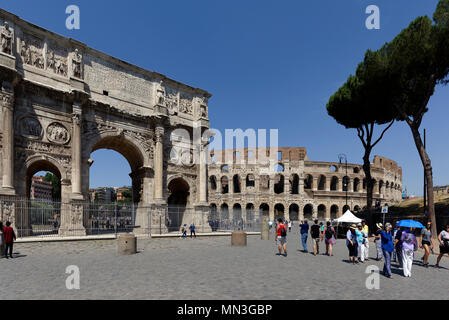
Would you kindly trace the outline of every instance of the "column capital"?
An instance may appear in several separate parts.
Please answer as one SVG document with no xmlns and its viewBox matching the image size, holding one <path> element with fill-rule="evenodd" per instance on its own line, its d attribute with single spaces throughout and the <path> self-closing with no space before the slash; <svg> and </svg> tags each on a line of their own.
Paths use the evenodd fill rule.
<svg viewBox="0 0 449 320">
<path fill-rule="evenodd" d="M 14 107 L 14 91 L 11 89 L 13 88 L 3 86 L 0 93 L 1 97 L 1 101 L 4 108 L 5 107 L 12 110 Z"/>
</svg>

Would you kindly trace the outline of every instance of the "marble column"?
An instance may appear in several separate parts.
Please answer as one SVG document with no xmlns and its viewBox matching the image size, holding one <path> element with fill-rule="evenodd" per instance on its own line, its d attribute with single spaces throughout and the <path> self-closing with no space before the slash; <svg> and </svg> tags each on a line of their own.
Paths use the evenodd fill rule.
<svg viewBox="0 0 449 320">
<path fill-rule="evenodd" d="M 164 129 L 162 126 L 158 126 L 155 131 L 155 144 L 154 165 L 154 169 L 155 191 L 155 202 L 163 202 L 163 151 Z"/>
<path fill-rule="evenodd" d="M 312 189 L 313 191 L 317 191 L 318 187 L 318 178 L 315 177 L 311 180 L 313 181 L 312 184 Z"/>
<path fill-rule="evenodd" d="M 332 177 L 326 177 L 325 187 L 325 191 L 331 191 L 331 183 Z"/>
<path fill-rule="evenodd" d="M 13 194 L 15 193 L 14 184 L 14 93 L 11 86 L 4 83 L 1 93 L 2 97 L 2 115 L 3 121 L 2 120 L 3 139 L 2 156 L 3 184 L 2 182 L 3 191 Z"/>
<path fill-rule="evenodd" d="M 81 183 L 82 175 L 82 160 L 81 131 L 82 111 L 81 106 L 75 103 L 73 107 L 72 122 L 72 198 L 82 198 L 82 181 Z"/>
<path fill-rule="evenodd" d="M 207 188 L 208 184 L 207 177 L 207 154 L 208 148 L 207 143 L 205 144 L 201 144 L 200 148 L 200 161 L 199 168 L 200 172 L 199 176 L 200 180 L 200 203 L 203 204 L 207 204 Z"/>
</svg>

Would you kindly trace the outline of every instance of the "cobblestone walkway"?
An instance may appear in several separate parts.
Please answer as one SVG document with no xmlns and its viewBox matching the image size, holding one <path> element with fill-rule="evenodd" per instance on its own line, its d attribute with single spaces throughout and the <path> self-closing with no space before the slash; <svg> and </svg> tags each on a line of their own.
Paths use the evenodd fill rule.
<svg viewBox="0 0 449 320">
<path fill-rule="evenodd" d="M 449 259 L 442 259 L 442 269 L 424 268 L 420 264 L 421 253 L 417 254 L 411 278 L 404 278 L 395 263 L 393 280 L 380 276 L 380 290 L 368 290 L 365 286 L 367 275 L 365 271 L 368 265 L 378 265 L 382 270 L 382 263 L 371 260 L 364 264 L 354 265 L 347 263 L 347 251 L 344 240 L 339 240 L 335 248 L 335 257 L 317 256 L 300 252 L 300 241 L 297 234 L 290 233 L 288 243 L 289 257 L 276 256 L 274 240 L 262 241 L 259 236 L 249 236 L 247 248 L 230 247 L 230 237 L 187 239 L 138 240 L 139 254 L 132 256 L 115 256 L 115 241 L 100 241 L 33 244 L 17 244 L 15 250 L 17 259 L 0 259 L 0 299 L 191 299 L 195 300 L 212 299 L 405 299 L 448 299 L 449 279 Z M 65 268 L 71 264 L 80 268 L 81 290 L 67 290 L 65 284 L 67 276 Z M 375 254 L 374 244 L 371 244 L 370 253 Z M 430 263 L 435 264 L 436 257 L 432 255 Z"/>
</svg>

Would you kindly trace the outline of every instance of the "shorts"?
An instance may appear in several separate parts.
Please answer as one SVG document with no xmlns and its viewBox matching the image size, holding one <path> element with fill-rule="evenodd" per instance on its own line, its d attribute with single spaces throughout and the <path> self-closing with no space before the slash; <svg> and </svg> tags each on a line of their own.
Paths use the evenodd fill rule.
<svg viewBox="0 0 449 320">
<path fill-rule="evenodd" d="M 319 245 L 320 239 L 321 238 L 312 238 L 312 241 L 316 243 L 318 245 Z"/>
<path fill-rule="evenodd" d="M 422 243 L 423 247 L 425 245 L 431 246 L 431 242 L 429 241 L 427 241 L 423 240 Z"/>
<path fill-rule="evenodd" d="M 277 238 L 277 242 L 279 246 L 283 246 L 283 245 L 287 244 L 287 240 L 286 237 L 284 237 L 278 236 Z"/>
</svg>

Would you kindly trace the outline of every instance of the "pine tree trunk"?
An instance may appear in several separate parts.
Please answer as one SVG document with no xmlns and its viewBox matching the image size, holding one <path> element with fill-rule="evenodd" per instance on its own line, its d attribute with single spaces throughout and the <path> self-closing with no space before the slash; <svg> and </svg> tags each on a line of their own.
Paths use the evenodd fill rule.
<svg viewBox="0 0 449 320">
<path fill-rule="evenodd" d="M 428 216 L 432 223 L 432 236 L 435 240 L 437 237 L 437 229 L 435 209 L 433 187 L 433 177 L 431 161 L 429 156 L 424 146 L 419 130 L 416 126 L 409 124 L 413 135 L 414 140 L 424 168 L 425 172 L 425 176 L 427 184 L 428 204 Z"/>
<path fill-rule="evenodd" d="M 370 214 L 372 209 L 373 195 L 373 189 L 374 189 L 372 176 L 371 173 L 371 168 L 370 155 L 371 151 L 369 150 L 365 150 L 365 154 L 363 158 L 364 163 L 363 165 L 363 169 L 366 177 L 367 197 L 367 209 Z"/>
</svg>

